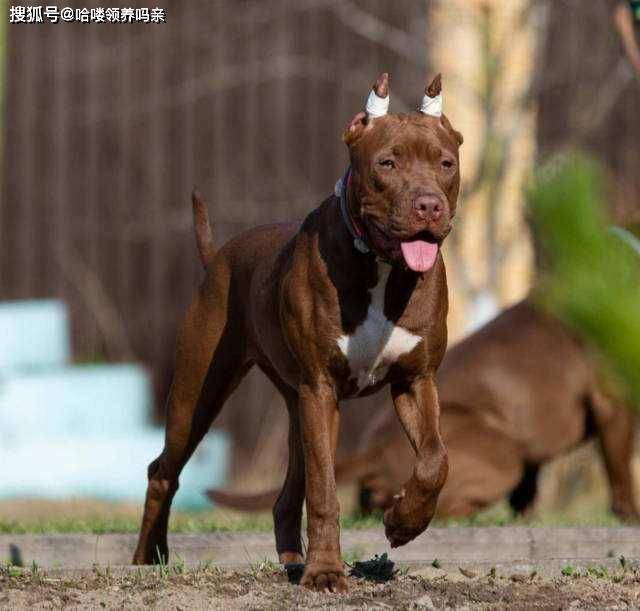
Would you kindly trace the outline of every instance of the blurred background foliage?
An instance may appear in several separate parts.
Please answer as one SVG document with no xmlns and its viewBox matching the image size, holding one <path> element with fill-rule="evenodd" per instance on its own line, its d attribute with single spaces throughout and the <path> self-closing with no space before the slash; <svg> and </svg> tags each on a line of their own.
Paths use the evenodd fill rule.
<svg viewBox="0 0 640 611">
<path fill-rule="evenodd" d="M 540 168 L 528 192 L 530 210 L 542 255 L 543 265 L 537 291 L 540 301 L 596 349 L 618 378 L 623 381 L 633 405 L 640 406 L 640 242 L 627 230 L 612 227 L 604 202 L 603 175 L 598 163 L 585 155 L 570 154 L 553 158 Z"/>
</svg>

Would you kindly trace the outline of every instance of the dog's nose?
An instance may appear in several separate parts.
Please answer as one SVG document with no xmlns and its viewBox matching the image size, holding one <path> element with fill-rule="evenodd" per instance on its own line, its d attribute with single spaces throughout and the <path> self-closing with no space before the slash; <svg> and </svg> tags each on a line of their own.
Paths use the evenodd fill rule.
<svg viewBox="0 0 640 611">
<path fill-rule="evenodd" d="M 413 207 L 419 217 L 424 220 L 436 222 L 442 217 L 443 211 L 443 204 L 440 198 L 435 195 L 424 195 L 414 199 Z"/>
</svg>

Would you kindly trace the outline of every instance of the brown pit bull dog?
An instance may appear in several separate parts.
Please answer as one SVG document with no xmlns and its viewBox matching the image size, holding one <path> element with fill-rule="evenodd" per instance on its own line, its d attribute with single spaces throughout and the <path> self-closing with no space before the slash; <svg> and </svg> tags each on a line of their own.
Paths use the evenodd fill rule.
<svg viewBox="0 0 640 611">
<path fill-rule="evenodd" d="M 611 488 L 613 510 L 621 519 L 638 521 L 638 509 L 634 498 L 631 465 L 635 419 L 630 411 L 603 389 L 588 351 L 560 322 L 538 310 L 528 299 L 512 307 L 447 352 L 438 374 L 442 435 L 449 455 L 449 475 L 438 500 L 437 517 L 458 517 L 469 516 L 507 496 L 516 511 L 523 512 L 535 498 L 537 473 L 541 464 L 575 447 L 583 440 L 594 435 L 598 438 Z M 410 450 L 396 423 L 386 409 L 373 421 L 363 437 L 363 450 L 360 455 L 338 462 L 336 480 L 360 479 L 360 508 L 366 513 L 391 506 L 394 496 L 410 469 Z M 274 492 L 251 496 L 211 491 L 210 496 L 215 502 L 251 511 L 262 508 Z"/>
<path fill-rule="evenodd" d="M 447 284 L 440 245 L 451 229 L 460 183 L 458 150 L 463 140 L 442 113 L 439 75 L 427 88 L 420 112 L 388 114 L 388 74 L 379 76 L 364 111 L 354 116 L 344 135 L 352 164 L 335 195 L 328 198 L 299 225 L 290 223 L 255 228 L 226 243 L 214 256 L 201 202 L 195 201 L 200 251 L 207 264 L 206 276 L 182 326 L 178 345 L 175 376 L 169 396 L 164 452 L 148 466 L 149 483 L 134 564 L 146 564 L 167 556 L 167 523 L 180 472 L 235 387 L 254 364 L 261 368 L 284 396 L 290 416 L 288 474 L 273 510 L 277 551 L 283 564 L 303 562 L 300 532 L 303 503 L 306 498 L 309 543 L 302 585 L 345 592 L 347 585 L 340 551 L 339 512 L 334 474 L 340 400 L 373 393 L 385 385 L 391 386 L 396 411 L 416 455 L 415 465 L 396 500 L 385 514 L 385 533 L 392 546 L 403 545 L 423 532 L 432 518 L 447 472 L 447 457 L 439 430 L 439 407 L 434 376 L 446 349 Z"/>
</svg>

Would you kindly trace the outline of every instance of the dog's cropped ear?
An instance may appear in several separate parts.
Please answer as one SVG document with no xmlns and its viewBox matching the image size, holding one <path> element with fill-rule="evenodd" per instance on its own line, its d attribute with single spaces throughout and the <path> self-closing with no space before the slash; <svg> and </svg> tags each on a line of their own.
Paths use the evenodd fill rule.
<svg viewBox="0 0 640 611">
<path fill-rule="evenodd" d="M 364 112 L 359 112 L 349 123 L 343 135 L 343 139 L 348 146 L 351 146 L 354 142 L 358 140 L 368 125 L 377 118 L 387 114 L 389 106 L 389 77 L 388 73 L 381 73 L 373 86 L 366 103 Z"/>
<path fill-rule="evenodd" d="M 367 116 L 365 112 L 358 112 L 348 124 L 344 133 L 343 134 L 343 140 L 349 147 L 356 142 L 362 134 L 367 124 Z"/>
<path fill-rule="evenodd" d="M 452 135 L 458 144 L 458 146 L 462 145 L 464 140 L 462 134 L 453 128 L 447 117 L 443 113 L 442 77 L 441 74 L 437 74 L 430 84 L 426 85 L 424 96 L 420 108 L 420 112 L 428 116 L 439 118 L 442 126 L 445 129 Z"/>
<path fill-rule="evenodd" d="M 421 103 L 420 112 L 426 115 L 436 117 L 438 118 L 442 116 L 443 108 L 442 83 L 441 74 L 437 74 L 431 83 L 426 86 L 424 96 Z"/>
</svg>

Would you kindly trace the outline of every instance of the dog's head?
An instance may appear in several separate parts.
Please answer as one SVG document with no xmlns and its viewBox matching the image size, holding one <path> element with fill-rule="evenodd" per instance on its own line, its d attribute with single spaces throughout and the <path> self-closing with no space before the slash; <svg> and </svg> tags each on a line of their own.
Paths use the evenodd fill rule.
<svg viewBox="0 0 640 611">
<path fill-rule="evenodd" d="M 440 245 L 450 231 L 460 188 L 459 155 L 458 151 L 463 139 L 442 113 L 441 79 L 439 74 L 427 88 L 420 111 L 403 114 L 387 114 L 389 96 L 387 74 L 382 74 L 375 83 L 364 112 L 358 113 L 347 126 L 344 139 L 349 149 L 352 171 L 349 204 L 350 212 L 359 220 L 374 251 L 380 256 L 392 262 L 404 263 L 414 271 L 423 272 L 431 268 L 436 260 Z"/>
</svg>

